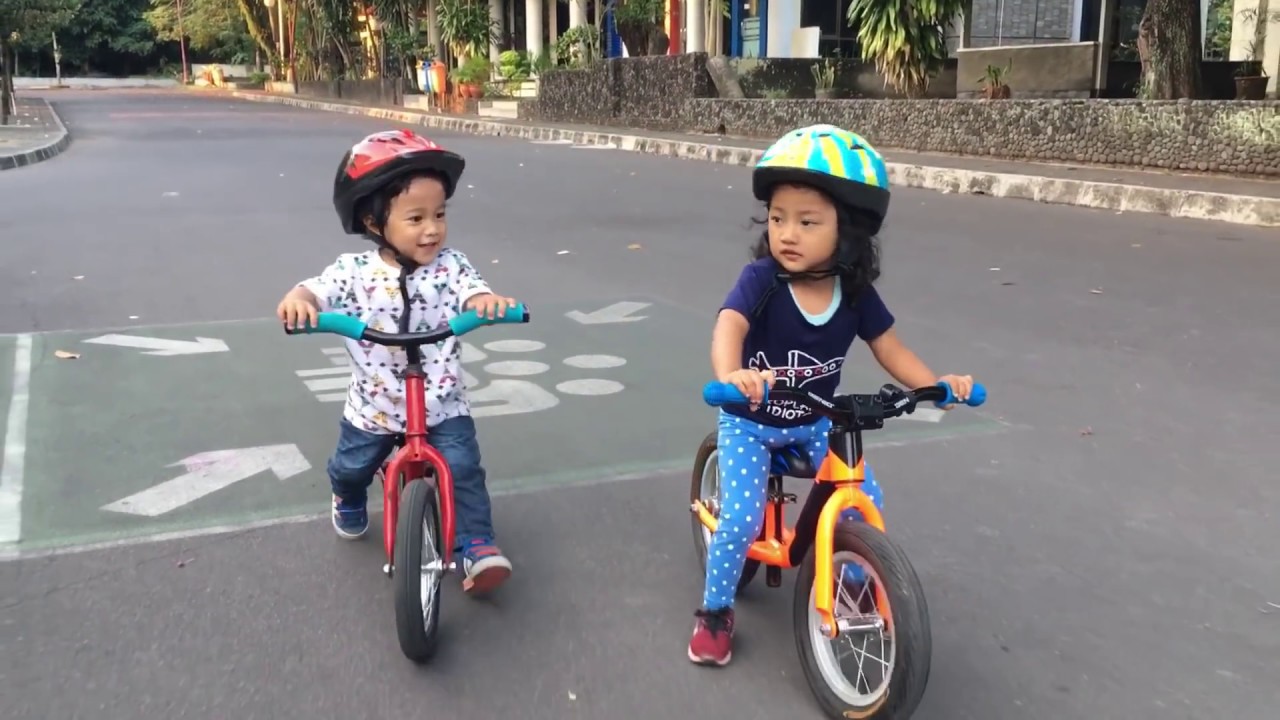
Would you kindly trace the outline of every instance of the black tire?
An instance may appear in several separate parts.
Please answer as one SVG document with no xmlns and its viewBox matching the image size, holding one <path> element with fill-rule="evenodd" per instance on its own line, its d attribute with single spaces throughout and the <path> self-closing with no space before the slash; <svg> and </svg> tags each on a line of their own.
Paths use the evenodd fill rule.
<svg viewBox="0 0 1280 720">
<path fill-rule="evenodd" d="M 913 714 L 924 695 L 931 669 L 931 632 L 926 598 L 917 575 L 904 552 L 883 533 L 863 522 L 841 522 L 835 531 L 833 554 L 852 553 L 867 561 L 879 577 L 888 595 L 895 647 L 894 663 L 886 691 L 870 706 L 860 707 L 843 700 L 829 687 L 820 670 L 809 632 L 809 614 L 814 578 L 815 556 L 811 548 L 797 574 L 793 611 L 794 630 L 802 668 L 809 685 L 823 711 L 832 718 L 855 718 L 859 720 L 904 720 Z"/>
<path fill-rule="evenodd" d="M 695 459 L 690 490 L 690 507 L 693 502 L 701 499 L 701 483 L 705 468 L 712 454 L 717 448 L 717 433 L 711 432 L 699 446 Z M 703 535 L 704 527 L 696 514 L 691 513 L 696 553 L 705 578 L 708 547 Z M 737 587 L 736 594 L 741 594 L 759 571 L 761 564 L 758 560 L 747 559 Z"/>
<path fill-rule="evenodd" d="M 396 622 L 399 641 L 403 654 L 415 663 L 423 663 L 431 658 L 437 646 L 440 611 L 440 582 L 436 583 L 431 601 L 433 605 L 429 621 L 424 621 L 421 580 L 422 551 L 424 539 L 429 540 L 439 554 L 441 546 L 438 506 L 434 487 L 428 480 L 421 479 L 405 484 L 400 498 L 393 555 L 394 565 L 393 581 Z"/>
</svg>

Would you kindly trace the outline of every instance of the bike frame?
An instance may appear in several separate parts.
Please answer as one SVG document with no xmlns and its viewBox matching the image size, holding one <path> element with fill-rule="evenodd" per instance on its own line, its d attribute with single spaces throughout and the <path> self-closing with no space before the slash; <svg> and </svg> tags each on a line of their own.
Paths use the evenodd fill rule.
<svg viewBox="0 0 1280 720">
<path fill-rule="evenodd" d="M 400 495 L 407 482 L 428 481 L 427 474 L 428 469 L 434 470 L 436 491 L 438 492 L 442 546 L 440 550 L 443 567 L 449 569 L 454 545 L 455 522 L 453 502 L 453 481 L 450 468 L 442 455 L 428 441 L 425 394 L 425 372 L 421 364 L 420 345 L 411 344 L 406 347 L 409 362 L 405 374 L 406 404 L 406 426 L 402 443 L 385 465 L 383 481 L 383 504 L 384 508 L 383 539 L 388 565 L 393 561 Z"/>
<path fill-rule="evenodd" d="M 766 389 L 764 403 L 772 396 L 799 400 L 833 422 L 828 434 L 828 451 L 811 478 L 815 481 L 793 529 L 786 526 L 782 507 L 796 496 L 782 492 L 782 472 L 770 464 L 764 523 L 760 536 L 748 547 L 747 557 L 772 568 L 798 567 L 813 546 L 815 565 L 814 571 L 815 609 L 820 614 L 825 635 L 834 639 L 840 633 L 834 615 L 832 559 L 834 534 L 842 513 L 850 508 L 859 511 L 867 524 L 884 533 L 884 519 L 870 497 L 861 488 L 865 475 L 862 431 L 881 429 L 885 419 L 913 412 L 917 402 L 931 401 L 940 406 L 957 402 L 949 386 L 943 384 L 907 391 L 885 384 L 877 395 L 844 395 L 845 408 L 807 391 L 784 387 Z M 746 402 L 746 398 L 733 385 L 713 382 L 704 387 L 704 400 L 713 406 Z M 691 508 L 704 526 L 714 533 L 719 523 L 702 502 L 696 499 Z M 891 623 L 887 595 L 880 583 L 876 583 L 876 607 L 886 624 Z M 965 405 L 978 406 L 985 402 L 986 389 L 977 383 Z"/>
<path fill-rule="evenodd" d="M 409 293 L 401 276 L 401 292 L 406 301 L 399 333 L 388 333 L 369 329 L 364 321 L 339 312 L 319 312 L 315 326 L 285 327 L 286 334 L 332 333 L 360 342 L 371 342 L 386 346 L 405 348 L 408 362 L 404 378 L 406 394 L 406 427 L 396 450 L 383 467 L 383 537 L 388 569 L 392 572 L 400 496 L 405 485 L 416 480 L 428 481 L 427 470 L 434 470 L 434 483 L 439 499 L 442 565 L 447 570 L 451 565 L 455 532 L 453 478 L 446 459 L 428 441 L 425 378 L 426 374 L 422 366 L 421 347 L 441 342 L 451 337 L 459 337 L 483 325 L 529 322 L 529 310 L 522 304 L 510 305 L 501 317 L 485 318 L 473 310 L 451 317 L 443 328 L 426 332 L 407 332 L 409 314 L 407 304 Z"/>
<path fill-rule="evenodd" d="M 828 435 L 828 450 L 813 478 L 814 484 L 793 528 L 787 526 L 783 518 L 785 495 L 782 491 L 782 475 L 770 472 L 763 527 L 760 537 L 748 547 L 747 557 L 772 567 L 791 568 L 799 566 L 812 545 L 815 555 L 814 584 L 816 609 L 829 638 L 836 638 L 838 630 L 834 615 L 833 536 L 841 515 L 847 509 L 857 509 L 868 524 L 883 532 L 885 527 L 882 515 L 870 497 L 860 488 L 866 477 L 860 429 L 833 426 Z M 700 500 L 695 502 L 695 511 L 702 524 L 714 533 L 719 523 Z M 883 589 L 877 582 L 876 605 L 881 617 L 888 623 L 887 600 Z"/>
</svg>

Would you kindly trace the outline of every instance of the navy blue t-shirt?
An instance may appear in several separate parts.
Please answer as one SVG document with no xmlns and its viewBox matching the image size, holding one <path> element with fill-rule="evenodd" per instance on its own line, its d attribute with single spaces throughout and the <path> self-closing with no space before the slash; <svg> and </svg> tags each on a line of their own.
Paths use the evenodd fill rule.
<svg viewBox="0 0 1280 720">
<path fill-rule="evenodd" d="M 765 257 L 746 266 L 722 306 L 739 312 L 749 320 L 750 328 L 744 342 L 742 367 L 774 371 L 776 387 L 800 387 L 828 400 L 834 396 L 839 385 L 842 366 L 855 338 L 870 342 L 892 327 L 895 320 L 875 289 L 869 286 L 852 302 L 842 291 L 838 279 L 832 304 L 822 316 L 809 316 L 798 307 L 788 283 L 775 279 L 782 269 L 772 257 Z M 724 407 L 727 412 L 770 426 L 791 427 L 809 424 L 820 418 L 806 407 L 792 401 L 771 401 L 753 413 L 746 405 Z M 776 283 L 776 287 L 756 318 L 752 312 L 768 289 Z"/>
</svg>

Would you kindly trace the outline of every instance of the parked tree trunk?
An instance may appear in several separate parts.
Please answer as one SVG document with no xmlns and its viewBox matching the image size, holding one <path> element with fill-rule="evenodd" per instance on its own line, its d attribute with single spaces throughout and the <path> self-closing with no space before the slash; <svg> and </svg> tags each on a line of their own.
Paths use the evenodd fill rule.
<svg viewBox="0 0 1280 720">
<path fill-rule="evenodd" d="M 12 54 L 9 42 L 0 33 L 0 125 L 8 125 L 10 114 L 10 104 L 13 94 L 12 89 Z"/>
<path fill-rule="evenodd" d="M 1200 13 L 1198 0 L 1149 0 L 1139 24 L 1137 45 L 1140 58 L 1143 98 L 1166 100 L 1199 97 L 1201 92 L 1200 60 L 1202 55 L 1199 22 Z"/>
</svg>

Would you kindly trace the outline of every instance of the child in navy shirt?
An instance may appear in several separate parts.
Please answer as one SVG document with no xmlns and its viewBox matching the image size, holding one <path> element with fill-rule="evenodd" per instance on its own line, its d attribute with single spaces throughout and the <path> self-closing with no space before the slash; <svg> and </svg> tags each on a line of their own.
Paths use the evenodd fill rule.
<svg viewBox="0 0 1280 720">
<path fill-rule="evenodd" d="M 817 125 L 789 132 L 766 150 L 753 174 L 753 193 L 768 210 L 767 228 L 755 248 L 756 260 L 745 267 L 719 313 L 712 337 L 711 359 L 716 379 L 736 385 L 752 402 L 749 407 L 724 407 L 720 412 L 717 442 L 721 493 L 718 527 L 709 546 L 703 601 L 688 649 L 690 661 L 723 666 L 731 660 L 734 597 L 750 543 L 758 536 L 762 525 L 770 452 L 789 445 L 803 446 L 817 463 L 825 455 L 830 422 L 800 404 L 777 400 L 761 406 L 764 387 L 779 383 L 831 398 L 838 388 L 842 366 L 855 337 L 867 343 L 879 364 L 900 383 L 914 389 L 946 381 L 959 401 L 967 399 L 972 387 L 971 376 L 937 376 L 895 336 L 893 316 L 872 285 L 879 275 L 876 238 L 890 203 L 887 170 L 879 153 L 862 136 L 828 125 Z M 880 508 L 882 494 L 868 467 L 863 489 Z"/>
</svg>

